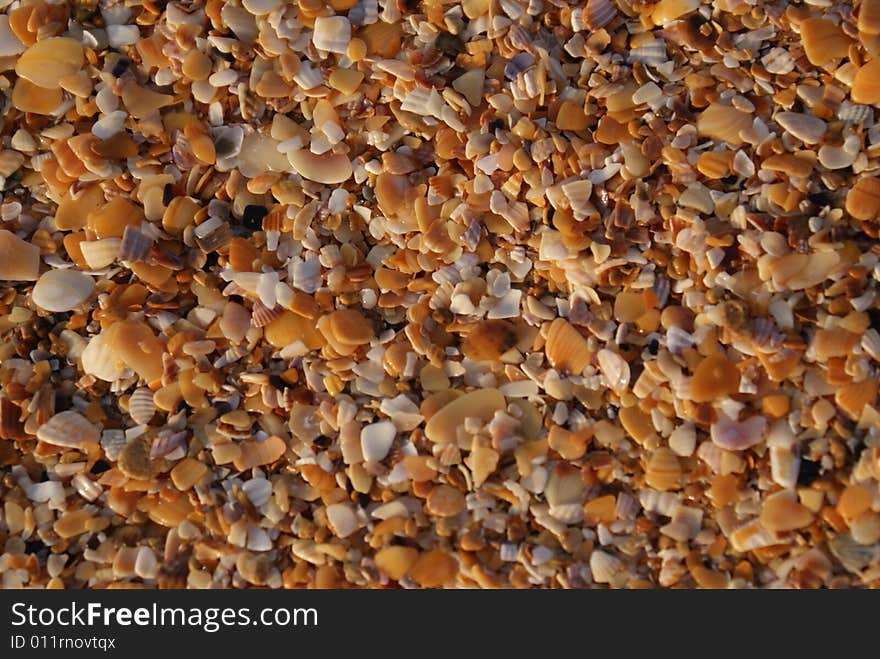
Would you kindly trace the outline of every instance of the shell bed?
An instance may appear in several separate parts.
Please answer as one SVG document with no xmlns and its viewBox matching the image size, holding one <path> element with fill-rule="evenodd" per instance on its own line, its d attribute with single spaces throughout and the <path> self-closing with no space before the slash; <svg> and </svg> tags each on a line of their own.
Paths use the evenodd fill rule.
<svg viewBox="0 0 880 659">
<path fill-rule="evenodd" d="M 880 586 L 880 297 L 880 0 L 299 0 L 115 1 L 0 0 L 0 531 L 0 588 L 867 588 Z"/>
</svg>

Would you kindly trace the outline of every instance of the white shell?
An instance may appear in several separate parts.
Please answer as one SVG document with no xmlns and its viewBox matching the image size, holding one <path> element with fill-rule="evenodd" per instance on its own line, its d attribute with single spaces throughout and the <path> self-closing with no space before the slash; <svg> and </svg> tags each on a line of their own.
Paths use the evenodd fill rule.
<svg viewBox="0 0 880 659">
<path fill-rule="evenodd" d="M 133 392 L 129 400 L 129 414 L 136 424 L 146 424 L 151 420 L 157 409 L 154 400 L 154 394 L 150 389 L 142 387 Z"/>
<path fill-rule="evenodd" d="M 351 26 L 347 18 L 340 16 L 316 17 L 314 26 L 313 41 L 316 48 L 320 50 L 342 54 L 346 53 L 351 37 Z"/>
<path fill-rule="evenodd" d="M 607 349 L 603 349 L 598 352 L 597 356 L 600 370 L 605 377 L 612 390 L 619 394 L 623 393 L 628 387 L 630 380 L 630 369 L 628 363 L 617 353 Z"/>
<path fill-rule="evenodd" d="M 80 414 L 71 410 L 67 410 L 54 415 L 49 421 L 38 428 L 37 433 L 37 439 L 57 446 L 73 448 L 78 448 L 83 444 L 89 442 L 97 443 L 99 439 L 99 433 L 98 428 Z"/>
<path fill-rule="evenodd" d="M 84 241 L 80 243 L 80 247 L 83 257 L 90 268 L 97 270 L 105 267 L 111 264 L 117 257 L 122 241 L 118 238 L 108 238 L 106 239 L 91 241 Z"/>
<path fill-rule="evenodd" d="M 36 283 L 32 291 L 32 300 L 38 307 L 51 312 L 64 312 L 72 310 L 84 302 L 91 295 L 95 288 L 95 283 L 92 277 L 78 271 L 70 269 L 56 269 L 45 272 Z"/>
<path fill-rule="evenodd" d="M 122 377 L 125 371 L 125 365 L 118 358 L 107 341 L 107 334 L 102 332 L 91 339 L 82 353 L 81 364 L 84 372 L 104 381 L 112 382 Z"/>
</svg>

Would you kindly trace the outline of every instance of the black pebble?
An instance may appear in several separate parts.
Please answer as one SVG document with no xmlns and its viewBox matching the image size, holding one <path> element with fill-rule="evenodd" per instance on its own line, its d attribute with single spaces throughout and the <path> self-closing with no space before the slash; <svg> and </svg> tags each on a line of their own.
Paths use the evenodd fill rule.
<svg viewBox="0 0 880 659">
<path fill-rule="evenodd" d="M 648 346 L 649 353 L 652 355 L 656 355 L 658 353 L 659 345 L 659 341 L 654 337 L 650 342 Z"/>
<path fill-rule="evenodd" d="M 323 449 L 328 447 L 332 442 L 331 438 L 323 435 L 320 435 L 313 440 L 313 444 L 319 448 Z"/>
<path fill-rule="evenodd" d="M 817 461 L 811 461 L 802 459 L 800 465 L 797 482 L 800 486 L 808 486 L 812 483 L 819 477 L 821 470 L 821 464 Z"/>
<path fill-rule="evenodd" d="M 105 461 L 100 459 L 95 462 L 90 471 L 93 474 L 99 474 L 104 472 L 110 469 L 110 465 Z"/>
<path fill-rule="evenodd" d="M 244 210 L 242 217 L 242 221 L 243 225 L 252 231 L 258 231 L 262 229 L 262 219 L 268 214 L 268 210 L 264 207 L 259 205 L 247 205 Z"/>
<path fill-rule="evenodd" d="M 120 76 L 127 70 L 130 65 L 130 61 L 124 57 L 119 59 L 115 65 L 112 70 L 112 74 L 116 77 Z"/>
</svg>

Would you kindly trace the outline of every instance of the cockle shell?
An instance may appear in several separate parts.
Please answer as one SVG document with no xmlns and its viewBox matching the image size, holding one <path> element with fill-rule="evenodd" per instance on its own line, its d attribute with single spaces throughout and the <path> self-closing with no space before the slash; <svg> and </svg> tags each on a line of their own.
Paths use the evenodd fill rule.
<svg viewBox="0 0 880 659">
<path fill-rule="evenodd" d="M 129 414 L 137 424 L 147 424 L 153 417 L 157 409 L 154 400 L 154 395 L 152 391 L 144 386 L 136 390 L 131 396 L 129 400 Z"/>
<path fill-rule="evenodd" d="M 37 433 L 37 439 L 58 446 L 73 448 L 78 448 L 87 443 L 98 443 L 100 435 L 97 427 L 76 411 L 68 410 L 54 415 L 49 421 L 38 428 Z"/>
<path fill-rule="evenodd" d="M 84 302 L 91 295 L 95 288 L 95 282 L 93 278 L 76 270 L 68 269 L 57 269 L 45 272 L 36 283 L 32 291 L 32 300 L 38 307 L 51 312 L 64 312 L 72 310 Z"/>
</svg>

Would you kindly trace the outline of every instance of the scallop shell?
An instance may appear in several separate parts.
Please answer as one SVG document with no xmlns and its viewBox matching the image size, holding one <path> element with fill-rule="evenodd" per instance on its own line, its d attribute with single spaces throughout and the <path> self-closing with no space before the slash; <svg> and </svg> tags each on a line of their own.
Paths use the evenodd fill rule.
<svg viewBox="0 0 880 659">
<path fill-rule="evenodd" d="M 31 294 L 32 300 L 38 307 L 51 312 L 64 312 L 72 310 L 84 302 L 91 295 L 95 288 L 95 282 L 93 278 L 76 270 L 68 269 L 58 269 L 45 272 L 36 283 Z"/>
<path fill-rule="evenodd" d="M 609 0 L 589 0 L 586 5 L 584 16 L 584 22 L 589 30 L 597 30 L 603 27 L 612 21 L 615 17 L 618 10 Z"/>
<path fill-rule="evenodd" d="M 152 245 L 152 241 L 143 233 L 132 225 L 128 225 L 125 229 L 119 250 L 118 257 L 120 261 L 142 261 L 149 251 Z"/>
<path fill-rule="evenodd" d="M 260 300 L 255 300 L 253 307 L 251 321 L 252 325 L 258 328 L 266 326 L 282 314 L 283 309 L 277 305 L 271 309 L 265 306 Z"/>
<path fill-rule="evenodd" d="M 569 322 L 561 318 L 557 318 L 551 323 L 547 336 L 545 351 L 550 364 L 555 368 L 566 370 L 573 374 L 581 374 L 591 360 L 591 355 L 587 341 Z"/>
<path fill-rule="evenodd" d="M 109 344 L 107 332 L 102 332 L 91 339 L 83 351 L 81 357 L 81 365 L 84 372 L 104 381 L 112 382 L 122 377 L 126 369 L 125 365 L 118 357 Z"/>
<path fill-rule="evenodd" d="M 90 268 L 96 270 L 104 268 L 111 264 L 116 259 L 119 252 L 122 240 L 118 238 L 108 238 L 94 241 L 85 241 L 78 243 L 84 259 Z"/>
<path fill-rule="evenodd" d="M 116 461 L 121 450 L 127 443 L 125 431 L 116 429 L 104 430 L 101 436 L 100 443 L 102 449 L 109 460 Z"/>
<path fill-rule="evenodd" d="M 131 396 L 129 402 L 129 414 L 136 424 L 147 424 L 153 417 L 157 409 L 154 401 L 154 394 L 150 389 L 143 387 L 136 390 Z"/>
<path fill-rule="evenodd" d="M 72 410 L 67 410 L 54 415 L 49 421 L 38 428 L 37 433 L 37 439 L 58 446 L 72 448 L 79 448 L 86 443 L 97 443 L 99 439 L 99 433 L 97 427 L 80 414 Z"/>
</svg>

